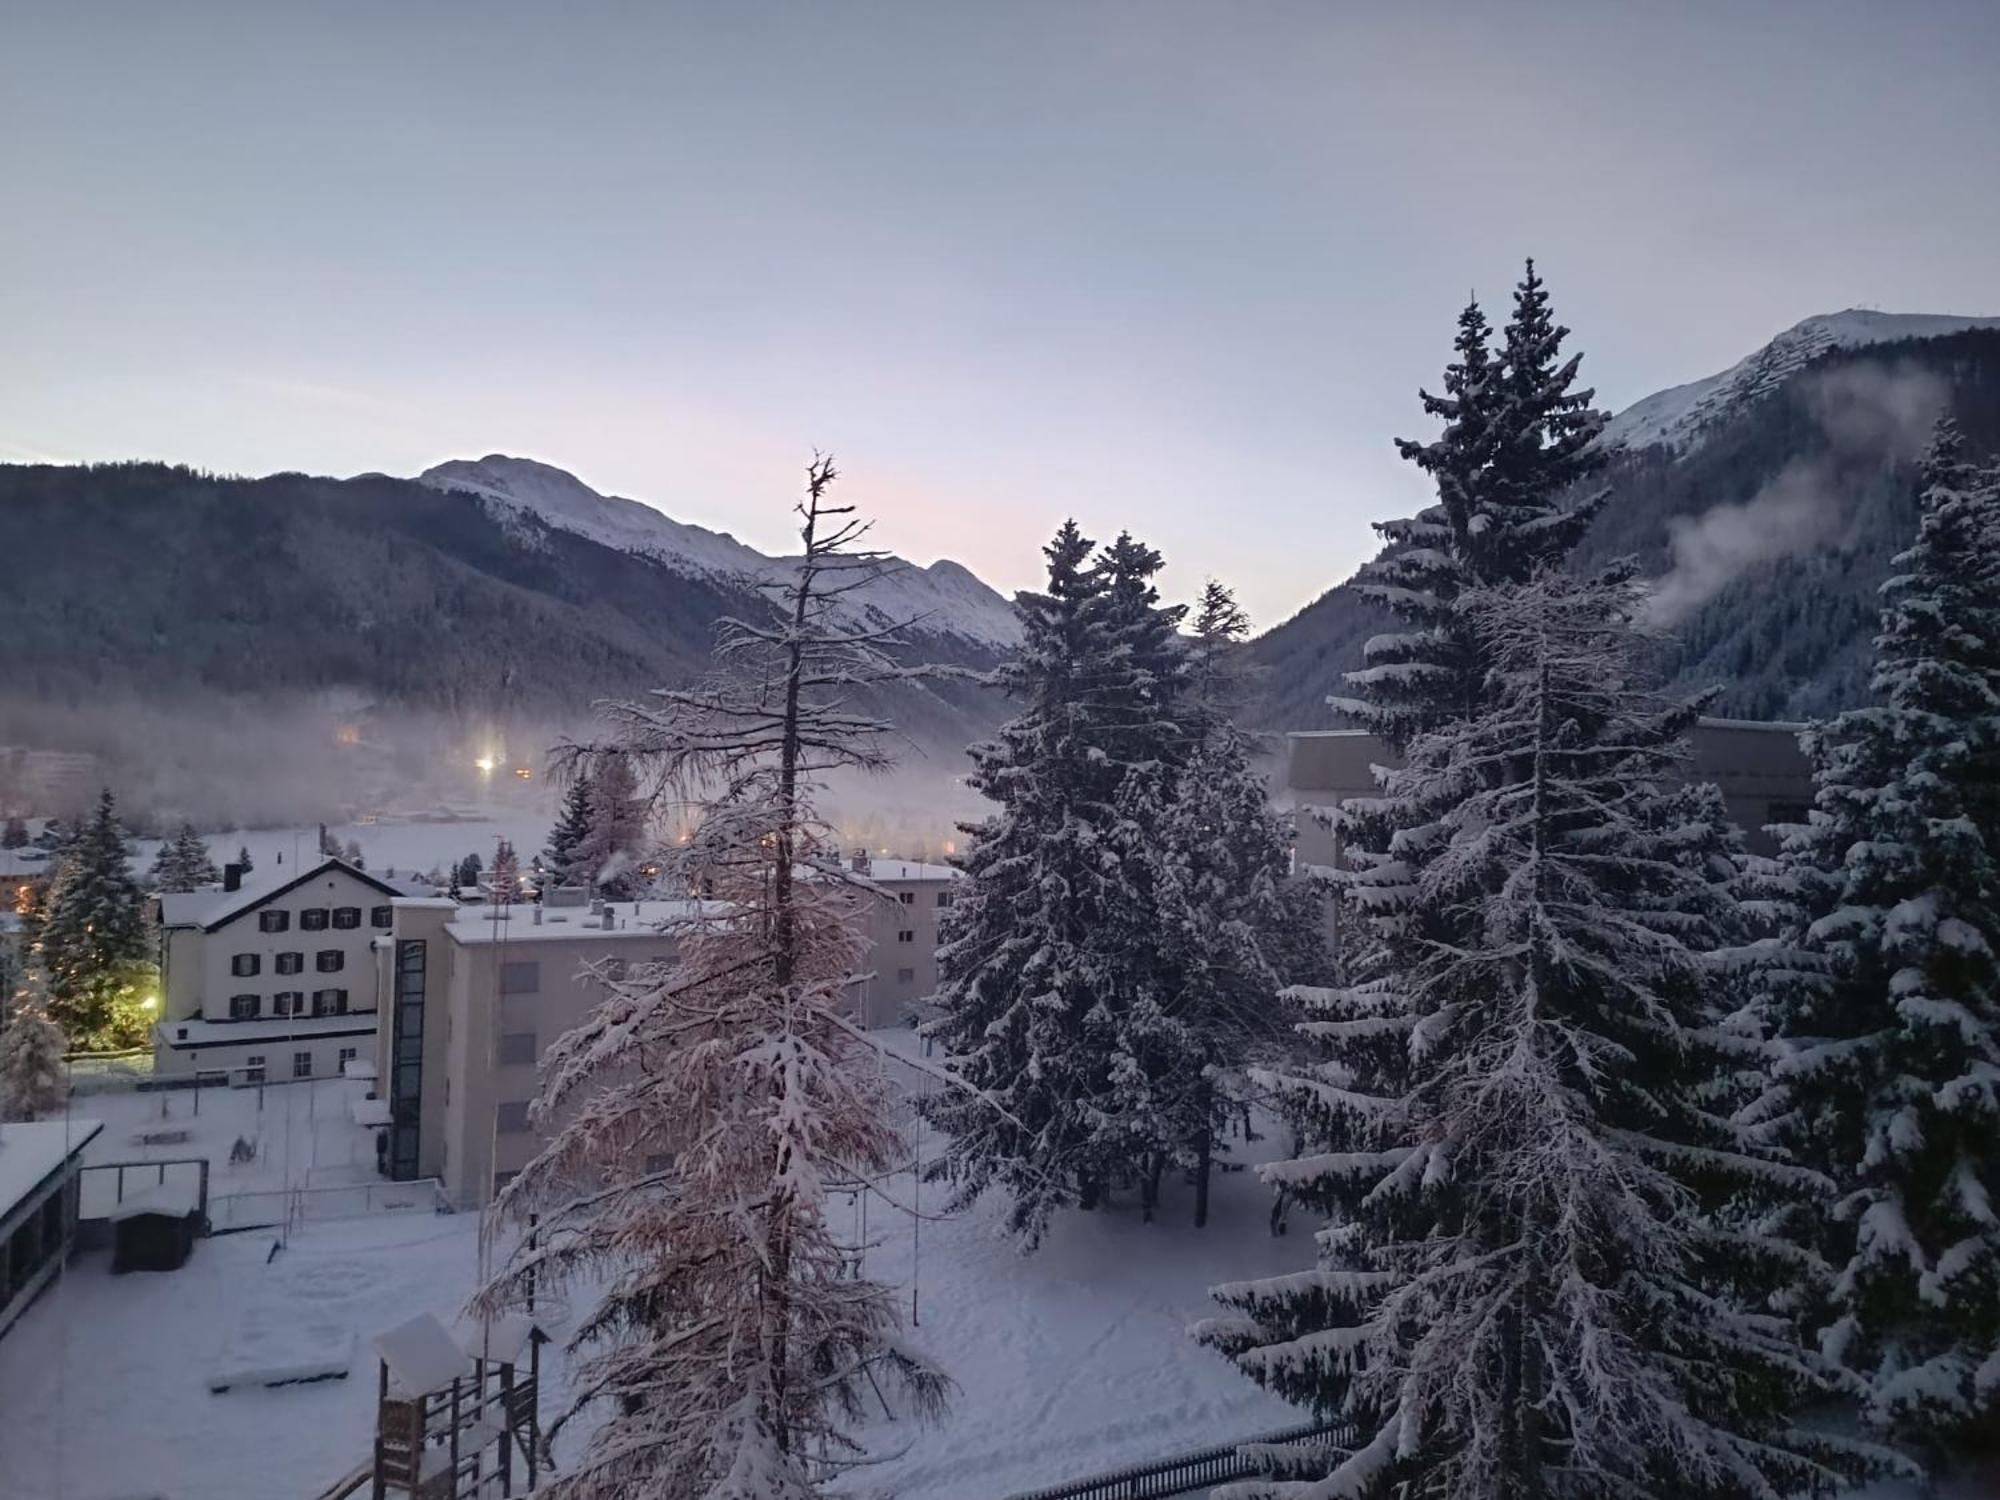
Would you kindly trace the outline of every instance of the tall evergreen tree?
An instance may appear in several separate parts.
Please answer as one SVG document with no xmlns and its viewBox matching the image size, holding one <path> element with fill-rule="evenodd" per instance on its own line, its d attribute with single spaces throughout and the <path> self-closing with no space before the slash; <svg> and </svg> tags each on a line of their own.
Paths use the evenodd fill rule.
<svg viewBox="0 0 2000 1500">
<path fill-rule="evenodd" d="M 971 785 L 998 804 L 998 813 L 966 828 L 965 883 L 940 936 L 940 1016 L 925 1029 L 944 1043 L 961 1078 L 998 1108 L 952 1093 L 930 1101 L 929 1118 L 952 1137 L 931 1173 L 952 1180 L 961 1206 L 996 1185 L 1012 1198 L 1008 1222 L 1032 1244 L 1038 1242 L 1057 1207 L 1096 1204 L 1111 1177 L 1132 1167 L 1133 1144 L 1113 1095 L 1113 1056 L 1131 1041 L 1120 1013 L 1132 992 L 1132 877 L 1143 852 L 1126 756 L 1148 742 L 1144 674 L 1153 634 L 1140 617 L 1151 584 L 1134 547 L 1122 548 L 1124 574 L 1092 563 L 1093 543 L 1070 520 L 1046 546 L 1047 591 L 1016 596 L 1024 639 L 1019 654 L 998 675 L 1023 708 L 990 743 L 973 747 Z"/>
<path fill-rule="evenodd" d="M 1358 1428 L 1358 1443 L 1313 1484 L 1246 1486 L 1241 1494 L 1461 1500 L 1673 1494 L 1679 1500 L 1787 1495 L 1832 1484 L 1851 1467 L 1838 1441 L 1793 1429 L 1791 1411 L 1818 1387 L 1787 1323 L 1764 1308 L 1789 1275 L 1789 1263 L 1765 1235 L 1729 1228 L 1731 1205 L 1767 1205 L 1801 1191 L 1799 1179 L 1716 1109 L 1715 1088 L 1756 1055 L 1756 1038 L 1717 1025 L 1702 953 L 1715 939 L 1713 883 L 1696 874 L 1658 812 L 1695 712 L 1650 699 L 1629 619 L 1634 597 L 1619 585 L 1552 576 L 1462 595 L 1459 609 L 1490 672 L 1485 709 L 1412 741 L 1404 768 L 1384 774 L 1383 797 L 1415 808 L 1389 858 L 1356 876 L 1364 918 L 1395 945 L 1403 963 L 1343 991 L 1306 991 L 1316 1063 L 1262 1078 L 1316 1124 L 1321 1149 L 1265 1171 L 1328 1217 L 1314 1271 L 1218 1288 L 1233 1313 L 1198 1330 L 1262 1383 Z"/>
<path fill-rule="evenodd" d="M 17 814 L 12 814 L 5 819 L 4 827 L 0 827 L 0 849 L 13 850 L 28 846 L 30 842 L 30 838 L 25 821 Z"/>
<path fill-rule="evenodd" d="M 1243 1068 L 1272 1065 L 1286 1049 L 1294 1011 L 1278 999 L 1283 984 L 1324 981 L 1320 915 L 1308 891 L 1289 880 L 1289 835 L 1254 761 L 1255 743 L 1234 718 L 1246 696 L 1240 650 L 1249 622 L 1227 588 L 1211 579 L 1200 597 L 1189 642 L 1185 713 L 1192 744 L 1154 837 L 1163 865 L 1156 958 L 1167 975 L 1174 1014 L 1185 1022 L 1191 1054 L 1186 1088 L 1177 1101 L 1176 1154 L 1194 1170 L 1194 1223 L 1206 1224 L 1211 1169 L 1222 1127 L 1242 1108 Z"/>
<path fill-rule="evenodd" d="M 234 862 L 242 875 L 247 876 L 254 870 L 254 862 L 246 846 L 240 846 Z"/>
<path fill-rule="evenodd" d="M 589 835 L 591 824 L 591 789 L 586 767 L 582 773 L 573 775 L 569 781 L 543 856 L 552 884 L 588 885 L 589 874 L 577 868 L 577 854 Z"/>
<path fill-rule="evenodd" d="M 130 852 L 108 788 L 102 794 L 97 808 L 68 844 L 52 882 L 40 931 L 41 961 L 47 980 L 48 1014 L 78 1045 L 93 1046 L 110 1042 L 139 1025 L 132 1014 L 148 956 L 142 893 L 129 868 Z"/>
<path fill-rule="evenodd" d="M 1588 446 L 1607 418 L 1589 405 L 1594 392 L 1574 389 L 1581 356 L 1563 359 L 1559 350 L 1569 331 L 1554 323 L 1544 285 L 1529 260 L 1497 358 L 1491 348 L 1490 327 L 1475 300 L 1462 312 L 1442 396 L 1419 392 L 1426 412 L 1444 421 L 1442 433 L 1430 442 L 1398 440 L 1400 453 L 1432 477 L 1438 501 L 1413 517 L 1377 524 L 1386 548 L 1356 576 L 1359 587 L 1408 626 L 1368 642 L 1364 668 L 1348 675 L 1350 694 L 1336 706 L 1397 747 L 1424 730 L 1474 710 L 1484 673 L 1453 603 L 1465 588 L 1523 581 L 1568 556 L 1602 505 L 1602 494 L 1565 503 L 1565 494 L 1601 460 Z"/>
<path fill-rule="evenodd" d="M 822 459 L 810 471 L 799 568 L 782 582 L 781 616 L 770 625 L 728 624 L 713 679 L 614 708 L 620 764 L 643 764 L 655 784 L 691 799 L 697 818 L 691 838 L 668 855 L 678 887 L 714 893 L 677 926 L 674 957 L 606 980 L 607 1002 L 549 1053 L 539 1108 L 557 1133 L 505 1192 L 503 1209 L 541 1213 L 540 1232 L 485 1292 L 488 1305 L 513 1305 L 556 1275 L 604 1288 L 570 1342 L 579 1359 L 572 1406 L 605 1414 L 582 1452 L 546 1489 L 552 1500 L 617 1500 L 637 1495 L 718 1500 L 810 1500 L 826 1475 L 857 1455 L 862 1394 L 900 1386 L 920 1419 L 936 1414 L 950 1388 L 943 1375 L 903 1344 L 892 1289 L 860 1277 L 829 1208 L 828 1182 L 877 1180 L 906 1152 L 889 1124 L 870 1042 L 843 1015 L 863 951 L 834 836 L 814 812 L 817 783 L 828 771 L 881 769 L 884 724 L 851 706 L 854 691 L 910 675 L 883 653 L 890 636 L 845 625 L 840 596 L 882 575 L 883 558 L 855 546 L 867 528 L 825 497 L 834 469 Z"/>
<path fill-rule="evenodd" d="M 631 900 L 643 886 L 638 864 L 646 842 L 648 809 L 630 761 L 621 754 L 609 753 L 595 758 L 589 784 L 589 822 L 584 836 L 574 850 L 573 859 L 577 875 L 607 899 Z"/>
<path fill-rule="evenodd" d="M 1835 1180 L 1839 1194 L 1810 1224 L 1810 1242 L 1830 1263 L 1822 1342 L 1865 1389 L 1867 1416 L 1882 1429 L 1928 1446 L 2000 1431 L 2000 931 L 2000 473 L 1981 474 L 1965 461 L 1955 426 L 1941 424 L 1925 463 L 1918 535 L 1886 585 L 1873 677 L 1878 704 L 1851 711 L 1808 735 L 1818 786 L 1810 826 L 1796 832 L 1784 855 L 1799 897 L 1791 945 L 1775 965 L 1775 1025 L 1782 1037 L 1779 1118 L 1796 1152 Z"/>
</svg>

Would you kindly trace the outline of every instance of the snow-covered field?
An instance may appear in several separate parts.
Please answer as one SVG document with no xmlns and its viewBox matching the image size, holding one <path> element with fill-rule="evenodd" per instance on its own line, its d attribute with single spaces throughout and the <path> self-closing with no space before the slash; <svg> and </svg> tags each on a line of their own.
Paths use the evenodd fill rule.
<svg viewBox="0 0 2000 1500">
<path fill-rule="evenodd" d="M 108 1253 L 86 1253 L 0 1344 L 0 1496 L 8 1500 L 302 1500 L 360 1463 L 372 1434 L 372 1335 L 426 1310 L 451 1320 L 479 1280 L 479 1219 L 416 1211 L 303 1222 L 274 1257 L 275 1230 L 210 1237 L 178 1273 L 111 1276 Z M 1310 1224 L 1295 1217 L 1289 1236 L 1269 1236 L 1267 1194 L 1247 1170 L 1218 1177 L 1209 1229 L 1189 1226 L 1187 1188 L 1170 1183 L 1160 1221 L 1146 1226 L 1129 1200 L 1100 1213 L 1062 1215 L 1039 1253 L 1023 1257 L 1001 1230 L 1001 1204 L 988 1199 L 958 1217 L 935 1218 L 943 1192 L 899 1176 L 869 1203 L 866 1273 L 915 1296 L 913 1341 L 949 1370 L 960 1388 L 950 1417 L 933 1430 L 878 1416 L 862 1435 L 878 1462 L 849 1473 L 834 1486 L 840 1495 L 928 1500 L 996 1500 L 1019 1491 L 1294 1423 L 1302 1416 L 1185 1336 L 1186 1324 L 1213 1311 L 1205 1289 L 1217 1281 L 1299 1268 L 1311 1257 Z M 216 1159 L 215 1193 L 373 1180 L 369 1136 L 347 1121 L 344 1099 L 360 1085 L 334 1080 L 268 1090 L 260 1113 L 254 1091 L 205 1092 L 198 1120 L 186 1095 L 171 1096 L 172 1123 L 195 1131 L 191 1142 L 157 1151 Z M 108 1122 L 92 1160 L 136 1155 L 129 1135 L 158 1121 L 159 1095 L 81 1099 L 77 1111 Z M 243 1371 L 344 1362 L 348 1378 L 274 1388 L 245 1383 L 212 1395 L 208 1383 L 233 1363 Z M 554 1416 L 564 1382 L 562 1358 L 551 1350 L 544 1418 Z M 261 1150 L 254 1166 L 230 1167 L 229 1144 L 253 1132 Z M 1953 1500 L 1999 1493 L 1971 1481 Z M 836 1205 L 836 1224 L 859 1224 L 851 1207 Z M 920 1225 L 886 1200 L 922 1209 Z"/>
<path fill-rule="evenodd" d="M 344 845 L 350 840 L 358 842 L 369 870 L 408 874 L 455 862 L 473 852 L 490 864 L 499 838 L 511 841 L 524 864 L 545 845 L 551 821 L 546 811 L 496 811 L 486 816 L 445 821 L 384 821 L 368 824 L 329 825 L 328 832 Z M 203 834 L 218 866 L 234 858 L 239 848 L 248 848 L 258 880 L 280 869 L 290 870 L 312 861 L 317 847 L 318 826 L 309 826 Z M 159 847 L 159 840 L 133 840 L 134 868 L 142 872 L 149 869 Z"/>
</svg>

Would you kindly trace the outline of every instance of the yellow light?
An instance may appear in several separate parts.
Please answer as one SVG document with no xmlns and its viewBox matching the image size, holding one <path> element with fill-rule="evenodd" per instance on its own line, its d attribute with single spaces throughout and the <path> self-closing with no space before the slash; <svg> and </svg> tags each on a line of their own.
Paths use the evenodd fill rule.
<svg viewBox="0 0 2000 1500">
<path fill-rule="evenodd" d="M 482 774 L 489 774 L 494 770 L 497 763 L 493 756 L 482 756 L 473 763 Z"/>
<path fill-rule="evenodd" d="M 140 1000 L 140 1008 L 145 1011 L 150 1012 L 157 1010 L 158 1006 L 158 997 L 151 995 L 147 995 Z"/>
</svg>

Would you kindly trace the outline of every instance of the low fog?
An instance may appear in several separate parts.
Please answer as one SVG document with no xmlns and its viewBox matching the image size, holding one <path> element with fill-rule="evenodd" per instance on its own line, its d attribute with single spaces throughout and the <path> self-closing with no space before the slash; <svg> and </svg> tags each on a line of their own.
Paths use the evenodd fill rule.
<svg viewBox="0 0 2000 1500">
<path fill-rule="evenodd" d="M 590 740 L 596 728 L 591 721 L 473 719 L 371 708 L 354 696 L 336 693 L 262 699 L 216 695 L 176 705 L 136 699 L 74 708 L 0 697 L 0 815 L 72 817 L 94 803 L 101 786 L 113 790 L 129 828 L 146 836 L 188 821 L 204 832 L 496 817 L 546 828 L 561 790 L 550 774 L 550 751 L 566 740 Z M 898 765 L 879 777 L 844 776 L 826 788 L 822 809 L 845 845 L 914 856 L 950 854 L 958 841 L 956 823 L 982 815 L 983 801 L 962 783 L 970 764 L 960 747 L 890 742 Z"/>
</svg>

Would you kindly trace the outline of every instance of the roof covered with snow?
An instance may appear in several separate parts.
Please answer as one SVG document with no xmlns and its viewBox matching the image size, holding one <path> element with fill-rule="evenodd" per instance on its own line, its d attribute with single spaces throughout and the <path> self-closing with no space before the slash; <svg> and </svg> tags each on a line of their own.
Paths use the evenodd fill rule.
<svg viewBox="0 0 2000 1500">
<path fill-rule="evenodd" d="M 26 1123 L 0 1123 L 0 1217 L 17 1205 L 70 1157 L 79 1153 L 104 1129 L 101 1121 L 70 1118 Z"/>
<path fill-rule="evenodd" d="M 1884 342 L 1941 337 L 1971 329 L 2000 329 L 2000 318 L 1928 314 L 1901 314 L 1851 309 L 1804 319 L 1728 370 L 1653 394 L 1618 413 L 1605 427 L 1598 440 L 1603 447 L 1635 450 L 1655 445 L 1684 453 L 1708 430 L 1748 403 L 1763 397 L 1817 358 L 1833 349 L 1853 349 Z"/>
<path fill-rule="evenodd" d="M 325 1016 L 288 1017 L 238 1021 L 213 1021 L 196 1018 L 163 1022 L 155 1026 L 155 1035 L 161 1045 L 180 1050 L 238 1043 L 251 1044 L 292 1039 L 302 1040 L 371 1032 L 378 1025 L 378 1013 L 372 1009 Z"/>
<path fill-rule="evenodd" d="M 166 893 L 160 897 L 162 927 L 200 927 L 211 931 L 331 869 L 351 876 L 393 899 L 429 889 L 422 884 L 377 876 L 330 855 L 308 868 L 289 872 L 274 870 L 254 882 L 246 881 L 236 892 L 217 885 L 186 893 Z"/>
<path fill-rule="evenodd" d="M 454 941 L 465 945 L 504 942 L 510 945 L 528 941 L 585 941 L 659 939 L 669 927 L 726 910 L 726 903 L 680 899 L 607 903 L 612 926 L 606 927 L 604 913 L 594 913 L 587 907 L 539 907 L 525 903 L 508 906 L 464 905 L 445 930 Z"/>
<path fill-rule="evenodd" d="M 0 851 L 0 878 L 38 878 L 52 873 L 54 864 L 50 851 L 33 847 Z"/>
<path fill-rule="evenodd" d="M 889 858 L 872 857 L 867 871 L 857 872 L 876 882 L 929 882 L 948 881 L 963 878 L 963 872 L 951 866 L 939 864 Z"/>
</svg>

